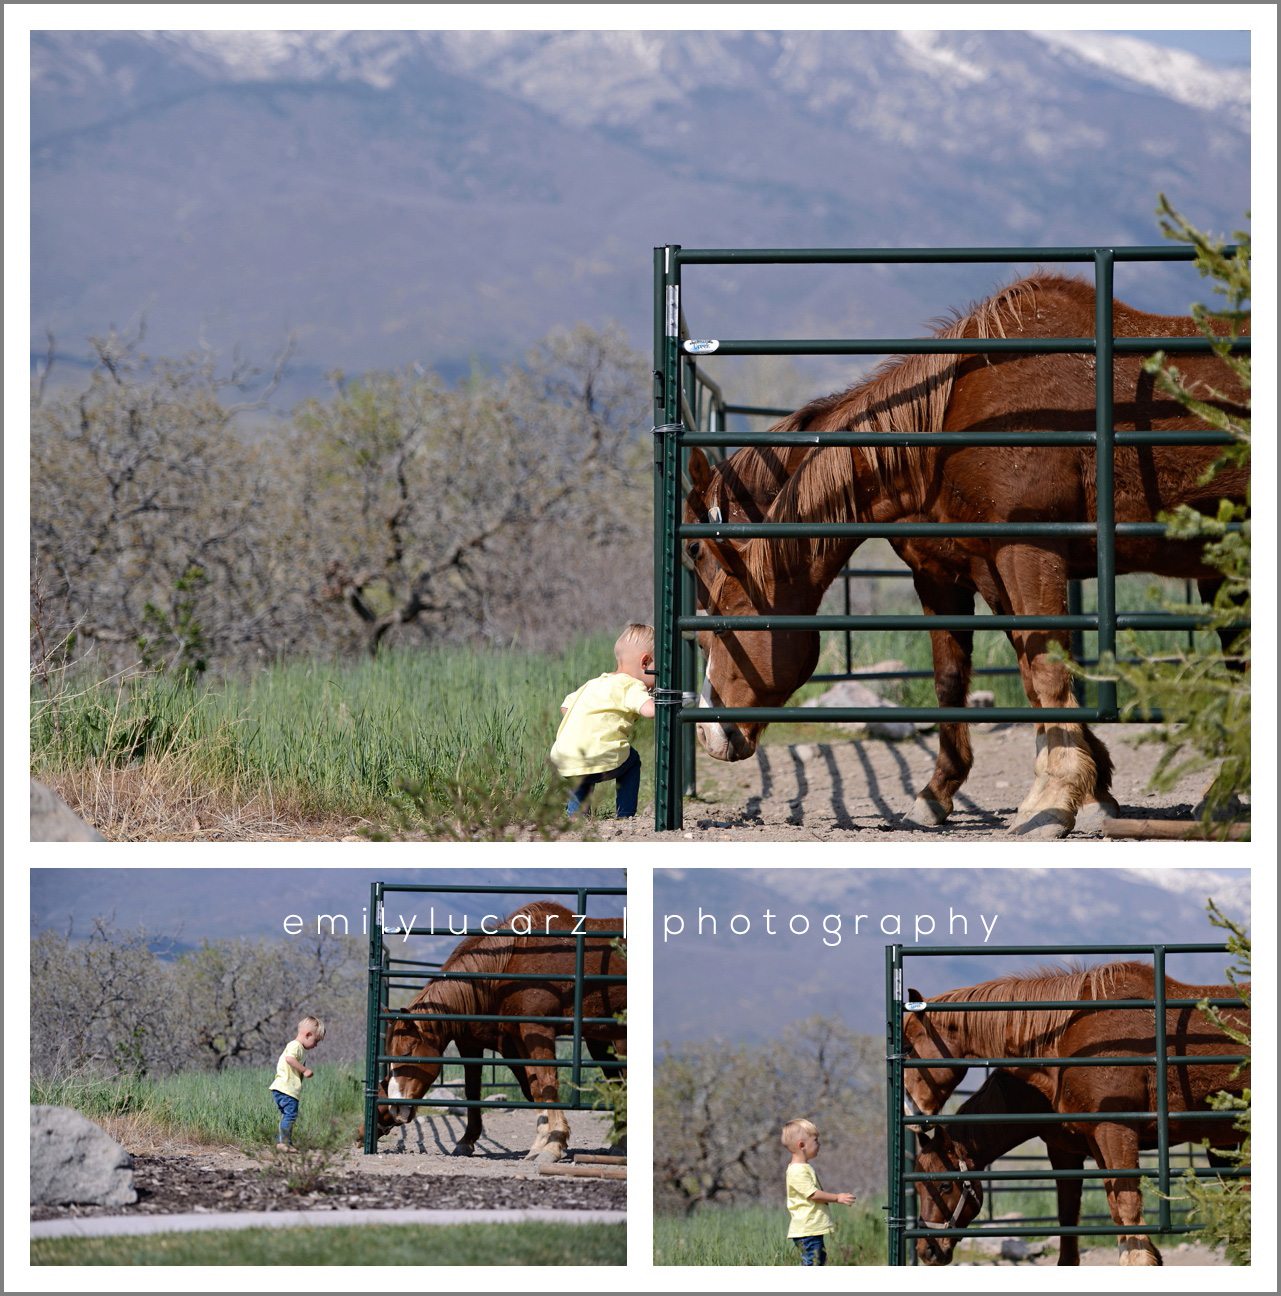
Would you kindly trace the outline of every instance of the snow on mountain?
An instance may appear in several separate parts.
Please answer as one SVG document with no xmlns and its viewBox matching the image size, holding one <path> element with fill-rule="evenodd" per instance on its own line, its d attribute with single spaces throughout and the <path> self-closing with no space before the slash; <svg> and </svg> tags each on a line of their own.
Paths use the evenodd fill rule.
<svg viewBox="0 0 1281 1296">
<path fill-rule="evenodd" d="M 295 334 L 294 394 L 319 388 L 323 372 L 418 363 L 450 373 L 512 357 L 556 325 L 620 319 L 638 346 L 648 345 L 649 249 L 667 241 L 692 246 L 840 246 L 1148 243 L 1160 240 L 1153 210 L 1162 191 L 1196 224 L 1222 234 L 1238 227 L 1249 204 L 1247 75 L 1122 36 L 1023 32 L 591 32 L 153 32 L 35 32 L 32 41 L 32 330 L 52 329 L 67 359 L 84 355 L 86 337 L 145 315 L 153 354 L 180 354 L 203 342 L 263 359 Z M 989 267 L 775 273 L 733 267 L 691 278 L 699 331 L 734 336 L 912 335 L 945 310 L 985 296 L 1005 276 Z M 1179 268 L 1152 266 L 1117 289 L 1149 310 L 1185 310 L 1201 286 Z"/>
<path fill-rule="evenodd" d="M 1035 32 L 1034 36 L 1061 51 L 1068 52 L 1106 74 L 1119 83 L 1135 83 L 1170 99 L 1210 112 L 1223 111 L 1240 126 L 1248 125 L 1250 113 L 1250 74 L 1248 70 L 1221 67 L 1207 62 L 1188 52 L 1165 48 L 1132 36 L 1094 32 Z"/>
</svg>

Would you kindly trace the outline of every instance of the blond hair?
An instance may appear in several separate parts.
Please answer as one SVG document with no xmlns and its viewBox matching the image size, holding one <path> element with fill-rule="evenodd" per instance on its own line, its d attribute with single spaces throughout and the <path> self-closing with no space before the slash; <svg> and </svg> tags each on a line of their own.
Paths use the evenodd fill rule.
<svg viewBox="0 0 1281 1296">
<path fill-rule="evenodd" d="M 302 1030 L 309 1027 L 313 1029 L 317 1041 L 324 1040 L 326 1029 L 324 1021 L 316 1016 L 309 1015 L 301 1018 L 297 1025 L 297 1032 L 301 1033 Z"/>
<path fill-rule="evenodd" d="M 781 1143 L 790 1150 L 800 1134 L 817 1137 L 819 1132 L 815 1124 L 806 1118 L 796 1118 L 785 1123 L 782 1128 L 781 1135 Z"/>
<path fill-rule="evenodd" d="M 615 642 L 614 649 L 616 660 L 620 657 L 621 653 L 625 647 L 635 645 L 652 653 L 654 648 L 655 633 L 652 625 L 641 623 L 628 623 Z"/>
</svg>

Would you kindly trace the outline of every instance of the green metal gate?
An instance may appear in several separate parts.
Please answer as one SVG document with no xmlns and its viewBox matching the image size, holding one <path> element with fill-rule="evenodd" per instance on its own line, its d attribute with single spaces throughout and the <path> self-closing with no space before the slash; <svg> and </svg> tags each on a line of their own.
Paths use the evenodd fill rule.
<svg viewBox="0 0 1281 1296">
<path fill-rule="evenodd" d="M 390 1008 L 392 990 L 419 990 L 431 976 L 465 981 L 494 979 L 493 972 L 440 972 L 441 962 L 392 957 L 385 938 L 384 907 L 387 897 L 394 894 L 528 897 L 540 899 L 574 897 L 576 915 L 586 916 L 589 896 L 626 897 L 626 887 L 573 887 L 419 884 L 374 881 L 370 886 L 368 987 L 364 1097 L 364 1153 L 376 1153 L 378 1136 L 376 1113 L 383 1070 L 394 1059 L 383 1053 L 387 1023 L 398 1020 L 537 1022 L 568 1027 L 569 1057 L 539 1062 L 539 1066 L 553 1066 L 569 1072 L 570 1097 L 554 1104 L 530 1102 L 520 1098 L 470 1100 L 457 1096 L 396 1099 L 396 1106 L 514 1108 L 580 1110 L 594 1109 L 582 1094 L 583 1073 L 594 1068 L 604 1075 L 625 1069 L 625 1060 L 597 1060 L 583 1054 L 583 1026 L 613 1024 L 613 1018 L 583 1017 L 584 988 L 589 985 L 625 984 L 627 976 L 586 973 L 584 965 L 586 932 L 525 933 L 502 927 L 485 927 L 483 935 L 515 935 L 564 941 L 571 934 L 576 946 L 572 1019 L 470 1014 L 414 1013 Z M 514 1081 L 500 1082 L 493 1073 L 503 1064 L 529 1065 L 527 1060 L 488 1053 L 477 1059 L 448 1054 L 414 1057 L 443 1066 L 434 1090 L 455 1089 L 460 1082 L 446 1080 L 443 1068 L 471 1062 L 494 1068 L 486 1087 L 503 1090 L 520 1089 Z M 459 932 L 451 926 L 412 926 L 394 929 L 396 937 L 463 937 L 483 929 Z M 503 981 L 528 980 L 547 981 L 545 974 L 502 973 Z M 590 932 L 592 938 L 625 939 L 625 930 Z"/>
<path fill-rule="evenodd" d="M 919 1238 L 1111 1236 L 1129 1235 L 1172 1236 L 1196 1231 L 1194 1226 L 1174 1221 L 1171 1202 L 1172 1147 L 1183 1141 L 1171 1135 L 1171 1120 L 1235 1121 L 1240 1111 L 1170 1111 L 1168 1101 L 1168 1066 L 1234 1064 L 1247 1060 L 1244 1054 L 1169 1057 L 1166 1034 L 1166 1009 L 1196 1007 L 1199 1001 L 1166 998 L 1166 956 L 1229 953 L 1223 944 L 1169 943 L 1140 945 L 914 946 L 890 945 L 885 951 L 888 1264 L 915 1263 L 914 1241 Z M 903 1024 L 904 1012 L 991 1011 L 1014 1012 L 1051 1007 L 1153 1009 L 1155 1054 L 1053 1058 L 1055 1067 L 1092 1066 L 1155 1067 L 1156 1107 L 1152 1112 L 973 1114 L 907 1115 L 905 1106 L 904 1071 L 938 1066 L 938 1059 L 907 1058 L 904 1053 Z M 1100 1180 L 1117 1177 L 1117 1170 L 962 1170 L 926 1173 L 915 1171 L 909 1127 L 1004 1123 L 1057 1125 L 1082 1121 L 1156 1120 L 1158 1135 L 1155 1164 L 1126 1171 L 1126 1177 L 1155 1179 L 1160 1193 L 1157 1224 L 1122 1228 L 1095 1224 L 1064 1226 L 1042 1220 L 1013 1226 L 1003 1221 L 963 1228 L 918 1227 L 914 1187 L 915 1183 L 969 1180 L 1008 1182 L 1049 1182 L 1061 1179 Z M 1152 957 L 1154 975 L 1153 1000 L 1096 1000 L 1047 1002 L 981 1001 L 906 1004 L 905 962 L 912 958 L 954 958 L 966 955 L 1036 957 L 1099 955 Z M 1249 1177 L 1248 1168 L 1193 1167 L 1196 1177 Z M 986 1068 L 1034 1059 L 1025 1058 L 966 1059 L 968 1066 Z M 1241 1008 L 1240 998 L 1209 999 L 1210 1006 Z"/>
<path fill-rule="evenodd" d="M 655 625 L 655 812 L 658 831 L 678 829 L 682 823 L 682 795 L 688 786 L 693 743 L 682 739 L 682 727 L 713 721 L 864 722 L 868 721 L 969 722 L 976 716 L 967 708 L 695 707 L 697 655 L 681 636 L 701 630 L 946 629 L 964 630 L 1055 629 L 1097 633 L 1097 653 L 1114 655 L 1119 629 L 1191 630 L 1205 623 L 1203 616 L 1116 610 L 1116 536 L 1164 535 L 1162 523 L 1116 523 L 1114 503 L 1114 446 L 1228 445 L 1233 438 L 1213 431 L 1119 432 L 1113 426 L 1113 367 L 1115 354 L 1208 354 L 1212 345 L 1204 338 L 1115 337 L 1112 329 L 1115 263 L 1193 261 L 1195 250 L 1181 246 L 948 249 L 688 249 L 670 244 L 654 249 Z M 679 561 L 685 539 L 822 536 L 851 538 L 952 536 L 1033 537 L 1092 536 L 1097 552 L 1097 612 L 1087 614 L 1075 608 L 1063 617 L 879 615 L 695 617 L 693 579 Z M 949 445 L 1088 446 L 1095 448 L 1097 521 L 997 523 L 682 523 L 682 479 L 690 447 L 771 446 Z M 1045 339 L 807 339 L 788 341 L 683 338 L 682 269 L 686 265 L 805 264 L 1005 264 L 1089 263 L 1093 269 L 1096 307 L 1094 337 Z M 765 355 L 1003 354 L 1089 354 L 1095 358 L 1096 390 L 1095 429 L 1081 432 L 1008 431 L 967 433 L 774 432 L 736 433 L 696 417 L 701 387 L 719 388 L 693 373 L 695 357 Z M 985 708 L 981 717 L 988 722 L 1118 723 L 1120 716 L 1115 682 L 1101 681 L 1094 705 L 1068 709 L 1021 707 Z M 1248 350 L 1248 339 L 1240 339 L 1233 349 Z"/>
</svg>

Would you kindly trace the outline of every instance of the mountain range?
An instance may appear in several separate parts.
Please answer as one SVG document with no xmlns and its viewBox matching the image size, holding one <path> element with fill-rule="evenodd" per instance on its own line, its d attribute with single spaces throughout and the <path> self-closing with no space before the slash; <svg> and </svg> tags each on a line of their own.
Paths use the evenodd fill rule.
<svg viewBox="0 0 1281 1296">
<path fill-rule="evenodd" d="M 325 373 L 417 364 L 451 375 L 516 357 L 554 327 L 619 320 L 637 347 L 650 339 L 651 248 L 664 243 L 714 247 L 1158 244 L 1155 204 L 1163 191 L 1195 225 L 1228 235 L 1249 210 L 1249 73 L 1121 34 L 1008 31 L 33 32 L 32 45 L 32 351 L 43 355 L 48 330 L 65 365 L 84 363 L 88 336 L 145 322 L 149 353 L 239 352 L 263 365 L 292 336 L 289 396 L 319 390 Z M 922 332 L 933 317 L 985 295 L 1010 275 L 1009 267 L 691 268 L 685 283 L 691 326 L 699 336 L 902 336 Z M 1202 288 L 1186 267 L 1120 268 L 1117 293 L 1150 310 L 1184 310 Z"/>
<path fill-rule="evenodd" d="M 1223 942 L 1206 917 L 1206 900 L 1212 898 L 1229 917 L 1249 925 L 1250 870 L 1158 870 L 1123 868 L 891 868 L 763 869 L 659 869 L 655 875 L 655 1040 L 659 1047 L 710 1038 L 736 1043 L 774 1038 L 789 1024 L 814 1015 L 831 1016 L 858 1032 L 883 1033 L 885 946 L 903 944 L 907 984 L 925 994 L 1069 960 L 1056 955 L 986 955 L 981 947 Z M 1170 955 L 1169 974 L 1191 982 L 1221 982 L 1227 961 L 1226 955 Z M 979 947 L 974 953 L 910 958 L 915 945 Z M 1078 962 L 1093 963 L 1124 956 L 1081 956 Z"/>
</svg>

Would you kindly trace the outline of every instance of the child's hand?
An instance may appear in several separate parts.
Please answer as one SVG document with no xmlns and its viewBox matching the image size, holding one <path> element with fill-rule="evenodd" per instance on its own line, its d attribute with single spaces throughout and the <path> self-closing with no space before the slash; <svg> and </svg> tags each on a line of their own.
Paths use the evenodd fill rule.
<svg viewBox="0 0 1281 1296">
<path fill-rule="evenodd" d="M 835 1199 L 836 1203 L 841 1205 L 850 1206 L 854 1204 L 856 1199 L 854 1193 L 839 1193 L 835 1195 Z"/>
<path fill-rule="evenodd" d="M 304 1078 L 311 1078 L 314 1074 L 312 1070 L 308 1068 L 304 1068 L 302 1074 Z"/>
</svg>

